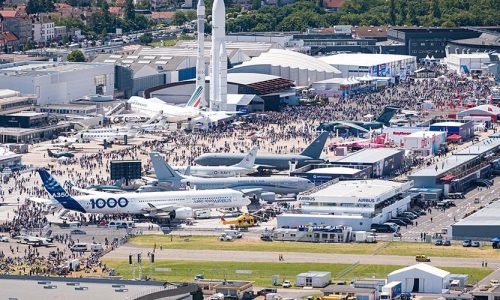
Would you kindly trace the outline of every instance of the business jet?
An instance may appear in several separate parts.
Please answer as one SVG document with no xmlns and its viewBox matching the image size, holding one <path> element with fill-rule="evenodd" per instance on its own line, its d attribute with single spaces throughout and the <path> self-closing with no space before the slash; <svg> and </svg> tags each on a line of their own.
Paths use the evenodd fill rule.
<svg viewBox="0 0 500 300">
<path fill-rule="evenodd" d="M 181 220 L 191 218 L 193 214 L 193 209 L 230 208 L 247 206 L 250 202 L 248 199 L 244 198 L 242 193 L 238 191 L 230 189 L 219 189 L 200 191 L 193 190 L 172 192 L 138 193 L 119 193 L 115 194 L 102 192 L 97 192 L 94 194 L 78 196 L 71 196 L 51 175 L 46 169 L 37 169 L 47 193 L 52 197 L 52 200 L 36 198 L 30 198 L 29 201 L 51 205 L 61 206 L 68 210 L 84 213 L 125 214 L 141 214 L 152 217 L 176 219 Z"/>
<path fill-rule="evenodd" d="M 198 177 L 215 178 L 222 178 L 239 176 L 248 174 L 256 172 L 257 170 L 253 168 L 255 161 L 258 148 L 257 146 L 254 146 L 249 152 L 239 163 L 229 166 L 183 166 L 171 166 L 174 170 L 184 175 L 190 175 Z"/>
<path fill-rule="evenodd" d="M 194 92 L 187 103 L 184 107 L 168 104 L 162 100 L 157 98 L 151 98 L 147 99 L 136 96 L 131 97 L 127 102 L 131 107 L 132 111 L 142 114 L 149 115 L 156 115 L 161 112 L 166 119 L 166 120 L 173 123 L 182 122 L 198 117 L 201 113 L 200 109 L 204 99 L 202 99 L 203 93 L 203 87 L 198 87 Z"/>
<path fill-rule="evenodd" d="M 20 231 L 22 233 L 14 238 L 18 240 L 18 244 L 19 243 L 30 245 L 35 247 L 44 246 L 46 247 L 53 246 L 51 235 L 52 235 L 52 230 L 48 230 L 44 237 L 40 237 L 26 234 L 24 231 Z"/>
</svg>

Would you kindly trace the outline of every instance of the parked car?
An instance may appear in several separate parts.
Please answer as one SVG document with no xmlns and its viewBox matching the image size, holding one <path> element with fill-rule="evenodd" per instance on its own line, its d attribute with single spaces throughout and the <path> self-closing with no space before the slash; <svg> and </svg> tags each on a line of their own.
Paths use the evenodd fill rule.
<svg viewBox="0 0 500 300">
<path fill-rule="evenodd" d="M 69 233 L 72 235 L 86 235 L 86 232 L 85 231 L 76 229 L 77 230 L 73 230 Z"/>
<path fill-rule="evenodd" d="M 462 244 L 464 248 L 465 247 L 471 247 L 471 240 L 464 240 Z"/>
<path fill-rule="evenodd" d="M 265 296 L 265 295 L 273 293 L 277 293 L 277 289 L 273 288 L 265 288 L 263 289 L 258 291 L 257 294 L 259 296 Z"/>
<path fill-rule="evenodd" d="M 443 245 L 443 241 L 440 239 L 439 239 L 435 241 L 435 246 L 442 246 Z"/>
<path fill-rule="evenodd" d="M 292 287 L 292 285 L 291 281 L 287 280 L 285 280 L 284 282 L 283 280 L 282 287 L 284 288 L 288 288 Z"/>
<path fill-rule="evenodd" d="M 431 261 L 430 258 L 425 255 L 416 255 L 416 261 L 419 262 L 429 262 Z"/>
<path fill-rule="evenodd" d="M 224 233 L 220 235 L 218 239 L 221 241 L 232 241 L 233 239 L 232 237 Z"/>
<path fill-rule="evenodd" d="M 393 223 L 394 223 L 400 226 L 404 226 L 407 225 L 405 222 L 399 219 L 391 219 L 387 221 Z"/>
<path fill-rule="evenodd" d="M 478 241 L 472 241 L 471 243 L 471 247 L 480 247 L 480 242 Z"/>
<path fill-rule="evenodd" d="M 445 240 L 443 244 L 445 246 L 451 246 L 451 241 L 449 240 Z"/>
<path fill-rule="evenodd" d="M 9 242 L 9 238 L 4 236 L 1 236 L 0 238 L 0 242 Z"/>
</svg>

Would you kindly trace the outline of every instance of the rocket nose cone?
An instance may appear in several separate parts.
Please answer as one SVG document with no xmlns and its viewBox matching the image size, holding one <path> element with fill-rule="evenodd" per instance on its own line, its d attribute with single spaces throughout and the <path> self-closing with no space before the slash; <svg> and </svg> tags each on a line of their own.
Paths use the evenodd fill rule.
<svg viewBox="0 0 500 300">
<path fill-rule="evenodd" d="M 215 0 L 213 4 L 212 12 L 213 18 L 211 19 L 216 20 L 224 20 L 225 18 L 225 4 L 223 0 Z"/>
<path fill-rule="evenodd" d="M 197 11 L 199 15 L 201 11 L 204 15 L 205 11 L 205 7 L 204 2 L 203 0 L 199 0 L 197 4 Z"/>
</svg>

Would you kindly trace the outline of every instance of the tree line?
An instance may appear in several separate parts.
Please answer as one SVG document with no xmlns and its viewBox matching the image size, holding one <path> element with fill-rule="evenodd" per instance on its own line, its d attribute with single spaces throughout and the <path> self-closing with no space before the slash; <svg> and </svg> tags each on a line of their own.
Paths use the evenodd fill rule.
<svg viewBox="0 0 500 300">
<path fill-rule="evenodd" d="M 261 7 L 258 1 L 252 4 L 256 10 L 245 12 L 228 12 L 227 28 L 229 32 L 252 31 L 256 32 L 263 31 L 303 31 L 309 28 L 328 27 L 336 25 L 382 25 L 435 26 L 449 27 L 462 26 L 495 26 L 500 24 L 500 0 L 494 0 L 364 0 L 349 0 L 336 12 L 325 12 L 322 0 L 317 1 L 302 1 L 286 6 L 269 6 Z"/>
</svg>

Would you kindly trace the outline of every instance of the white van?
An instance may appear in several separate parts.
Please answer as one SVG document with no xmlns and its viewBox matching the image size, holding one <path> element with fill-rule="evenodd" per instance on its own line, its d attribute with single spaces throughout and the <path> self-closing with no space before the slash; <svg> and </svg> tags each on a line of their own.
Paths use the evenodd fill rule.
<svg viewBox="0 0 500 300">
<path fill-rule="evenodd" d="M 103 244 L 91 244 L 90 247 L 90 251 L 94 253 L 99 253 L 104 251 L 104 249 L 102 245 Z"/>
<path fill-rule="evenodd" d="M 195 215 L 195 219 L 207 219 L 211 217 L 211 213 L 210 210 L 196 210 L 194 214 Z"/>
<path fill-rule="evenodd" d="M 135 223 L 132 221 L 110 221 L 108 224 L 108 228 L 120 229 L 122 228 L 126 229 L 129 228 L 133 228 L 135 227 Z"/>
<path fill-rule="evenodd" d="M 240 231 L 236 230 L 225 230 L 224 233 L 229 236 L 233 238 L 234 239 L 239 238 L 237 239 L 242 238 L 243 234 Z"/>
<path fill-rule="evenodd" d="M 85 252 L 89 251 L 88 244 L 84 243 L 77 243 L 70 247 L 70 250 L 73 252 Z"/>
</svg>

